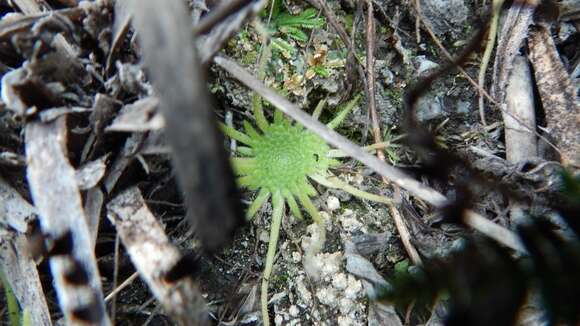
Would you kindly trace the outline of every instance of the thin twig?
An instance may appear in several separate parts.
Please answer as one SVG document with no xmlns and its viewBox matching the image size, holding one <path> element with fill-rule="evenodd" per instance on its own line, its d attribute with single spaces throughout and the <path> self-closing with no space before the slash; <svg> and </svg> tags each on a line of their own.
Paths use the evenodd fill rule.
<svg viewBox="0 0 580 326">
<path fill-rule="evenodd" d="M 356 60 L 357 64 L 357 71 L 360 77 L 366 85 L 367 82 L 365 76 L 364 69 L 362 63 L 358 59 L 355 52 L 354 46 L 354 42 L 352 42 L 346 31 L 338 22 L 334 14 L 328 7 L 325 1 L 319 0 L 305 0 L 310 4 L 323 12 L 329 23 L 338 34 L 342 41 L 346 46 L 350 56 Z"/>
<path fill-rule="evenodd" d="M 218 24 L 214 26 L 208 34 L 204 35 L 199 35 L 196 44 L 199 50 L 199 55 L 202 65 L 205 65 L 210 62 L 214 55 L 222 48 L 226 41 L 236 34 L 246 21 L 258 15 L 267 2 L 266 0 L 258 0 L 249 3 L 247 6 L 240 7 L 236 12 L 228 16 Z"/>
<path fill-rule="evenodd" d="M 141 42 L 144 66 L 148 71 L 152 83 L 159 95 L 160 102 L 159 106 L 166 123 L 165 134 L 168 143 L 171 148 L 178 183 L 183 192 L 190 219 L 195 226 L 204 248 L 208 251 L 217 250 L 227 243 L 237 228 L 244 220 L 238 193 L 221 134 L 218 129 L 213 110 L 213 105 L 195 46 L 183 46 L 191 43 L 193 37 L 191 31 L 187 26 L 190 18 L 186 14 L 185 4 L 179 0 L 167 0 L 162 2 L 154 0 L 132 0 L 130 8 L 133 15 L 133 23 Z"/>
<path fill-rule="evenodd" d="M 139 272 L 135 272 L 130 276 L 117 287 L 110 293 L 105 297 L 105 302 L 107 302 L 111 300 L 121 291 L 129 285 L 139 276 Z"/>
<path fill-rule="evenodd" d="M 117 288 L 118 276 L 119 256 L 120 244 L 119 233 L 117 233 L 115 237 L 114 254 L 114 262 L 113 283 L 113 288 Z M 115 323 L 116 315 L 116 295 L 113 295 L 112 299 L 111 312 L 111 319 L 113 323 Z"/>
<path fill-rule="evenodd" d="M 75 171 L 68 161 L 66 147 L 66 117 L 61 117 L 54 122 L 46 124 L 35 122 L 27 123 L 26 130 L 27 177 L 33 199 L 39 214 L 42 231 L 63 245 L 59 254 L 51 256 L 49 261 L 60 306 L 65 316 L 67 324 L 80 325 L 111 325 L 105 309 L 100 278 L 79 190 L 75 177 Z M 80 280 L 71 281 L 71 275 L 83 275 Z"/>
<path fill-rule="evenodd" d="M 428 202 L 437 207 L 442 207 L 448 201 L 442 194 L 414 179 L 401 170 L 389 165 L 368 153 L 362 148 L 329 128 L 312 117 L 282 96 L 259 81 L 253 75 L 233 61 L 222 56 L 214 57 L 214 62 L 252 90 L 258 93 L 275 107 L 322 138 L 330 144 L 342 150 L 347 154 L 416 196 Z M 467 211 L 465 222 L 473 228 L 504 245 L 520 252 L 526 252 L 518 237 L 510 231 L 486 219 L 475 212 Z"/>
<path fill-rule="evenodd" d="M 415 23 L 415 28 L 416 40 L 417 44 L 421 44 L 421 30 L 420 32 L 421 26 L 421 11 L 422 13 L 420 0 L 414 0 L 414 5 L 417 13 Z"/>
<path fill-rule="evenodd" d="M 331 11 L 323 0 L 305 0 L 310 4 L 323 12 L 329 23 L 338 34 L 350 53 L 354 54 L 354 48 L 349 36 L 346 31 L 338 22 L 333 12 Z"/>
<path fill-rule="evenodd" d="M 374 140 L 375 143 L 382 143 L 382 137 L 379 122 L 379 118 L 376 108 L 375 87 L 374 56 L 375 32 L 373 9 L 372 1 L 367 1 L 367 43 L 366 41 L 367 49 L 367 87 L 369 96 L 367 100 L 371 117 Z M 398 210 L 394 204 L 390 203 L 388 206 L 404 247 L 406 251 L 415 265 L 423 264 L 416 249 L 411 242 L 411 236 L 406 224 Z M 385 162 L 385 156 L 383 150 L 377 150 L 376 154 L 380 161 Z M 385 184 L 391 183 L 384 177 L 381 178 Z"/>
<path fill-rule="evenodd" d="M 212 29 L 216 25 L 220 23 L 228 17 L 241 9 L 248 4 L 254 0 L 231 0 L 221 2 L 220 6 L 208 14 L 197 24 L 193 28 L 193 34 L 197 36 L 206 33 Z"/>
<path fill-rule="evenodd" d="M 366 32 L 367 36 L 366 39 L 367 53 L 366 68 L 368 84 L 367 83 L 368 95 L 369 95 L 367 99 L 372 125 L 374 139 L 376 143 L 382 143 L 382 138 L 379 123 L 379 119 L 376 107 L 375 82 L 374 63 L 375 59 L 374 54 L 375 51 L 374 46 L 376 41 L 375 36 L 375 31 L 373 9 L 372 1 L 367 1 L 367 28 Z M 381 150 L 377 151 L 377 156 L 384 161 L 384 154 Z"/>
<path fill-rule="evenodd" d="M 486 46 L 481 62 L 479 74 L 478 79 L 478 86 L 482 89 L 484 89 L 485 81 L 485 76 L 490 59 L 494 48 L 497 35 L 497 29 L 499 22 L 499 17 L 501 13 L 501 8 L 504 0 L 492 0 L 492 16 L 490 25 L 488 33 L 488 37 L 486 41 Z M 487 125 L 485 117 L 485 113 L 484 100 L 482 95 L 480 93 L 478 103 L 481 122 L 484 126 Z"/>
</svg>

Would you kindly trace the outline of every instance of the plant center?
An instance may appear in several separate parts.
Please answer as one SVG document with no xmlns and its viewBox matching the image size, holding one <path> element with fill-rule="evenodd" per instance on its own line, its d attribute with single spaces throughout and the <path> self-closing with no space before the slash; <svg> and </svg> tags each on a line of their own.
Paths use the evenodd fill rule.
<svg viewBox="0 0 580 326">
<path fill-rule="evenodd" d="M 260 185 L 273 192 L 277 190 L 292 190 L 303 185 L 307 180 L 308 175 L 318 172 L 322 173 L 328 169 L 329 162 L 326 157 L 329 147 L 324 141 L 314 134 L 298 126 L 284 122 L 270 125 L 261 137 L 258 143 L 254 146 L 257 168 L 254 175 L 259 181 Z"/>
</svg>

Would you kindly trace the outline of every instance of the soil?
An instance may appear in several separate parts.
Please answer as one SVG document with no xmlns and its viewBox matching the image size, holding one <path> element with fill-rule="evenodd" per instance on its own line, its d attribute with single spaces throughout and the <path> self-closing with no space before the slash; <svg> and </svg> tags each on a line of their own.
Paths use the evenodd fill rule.
<svg viewBox="0 0 580 326">
<path fill-rule="evenodd" d="M 396 267 L 411 264 L 386 206 L 359 199 L 343 191 L 317 186 L 318 195 L 312 199 L 326 221 L 327 237 L 324 249 L 316 257 L 316 266 L 305 266 L 303 258 L 309 242 L 316 234 L 311 218 L 299 219 L 285 212 L 269 294 L 271 320 L 277 325 L 379 325 L 386 320 L 369 313 L 371 284 L 350 269 L 348 243 L 352 244 L 374 269 L 364 269 L 364 273 L 376 273 L 388 282 L 396 275 Z M 105 68 L 112 32 L 113 12 L 95 14 L 93 23 L 84 21 L 68 37 L 80 52 L 81 61 L 96 70 L 86 83 L 81 80 L 66 84 L 65 90 L 59 93 L 63 106 L 89 108 L 84 113 L 69 112 L 68 156 L 75 169 L 88 161 L 82 152 L 92 129 L 101 128 L 91 113 L 96 93 L 107 94 L 119 108 L 153 94 L 152 87 L 139 66 L 140 55 L 131 31 L 126 36 L 117 56 L 118 63 L 107 72 Z M 359 93 L 364 95 L 364 84 L 355 74 L 344 43 L 327 22 L 322 28 L 302 29 L 309 36 L 306 42 L 297 41 L 281 29 L 271 30 L 272 36 L 289 43 L 295 52 L 289 55 L 275 50 L 266 70 L 265 83 L 311 114 L 320 99 L 327 99 L 328 107 L 319 119 L 324 122 L 332 118 L 341 105 Z M 377 108 L 384 140 L 414 132 L 403 127 L 403 96 L 408 87 L 445 63 L 446 59 L 424 30 L 416 34 L 416 14 L 410 1 L 376 0 L 376 48 L 375 61 Z M 231 242 L 222 252 L 200 256 L 197 279 L 215 325 L 256 325 L 260 323 L 259 289 L 268 245 L 272 208 L 268 202 L 253 219 L 237 230 Z M 490 106 L 487 111 L 487 128 L 480 123 L 476 91 L 460 72 L 454 71 L 436 81 L 418 107 L 419 120 L 437 133 L 439 144 L 473 162 L 483 159 L 472 147 L 505 159 L 501 113 Z M 138 185 L 149 208 L 159 220 L 172 241 L 184 252 L 198 252 L 201 246 L 185 217 L 186 211 L 163 139 L 151 137 L 125 169 L 114 189 L 106 195 L 108 200 L 131 186 Z M 438 213 L 424 202 L 404 193 L 401 209 L 413 236 L 413 243 L 423 257 L 443 257 L 462 243 L 462 237 L 472 232 L 451 224 L 441 224 Z M 483 11 L 480 1 L 466 0 L 444 1 L 422 0 L 424 18 L 432 23 L 435 34 L 452 54 L 457 54 L 481 25 L 479 17 Z M 26 199 L 31 200 L 26 178 L 24 127 L 27 120 L 38 119 L 33 115 L 27 116 L 6 108 L 9 103 L 2 103 L 0 110 L 0 175 Z M 144 282 L 138 277 L 106 304 L 117 325 L 173 325 Z M 209 85 L 216 107 L 216 117 L 240 129 L 243 119 L 253 120 L 251 109 L 252 93 L 217 66 L 211 64 L 208 70 Z M 136 271 L 113 226 L 102 214 L 95 251 L 105 296 Z M 243 25 L 221 51 L 256 74 L 262 41 L 254 23 Z M 328 5 L 348 34 L 353 35 L 355 52 L 364 68 L 365 61 L 365 16 L 357 16 L 356 1 L 328 0 Z M 334 173 L 360 190 L 391 197 L 395 190 L 362 164 L 347 158 Z M 373 144 L 373 137 L 366 99 L 360 102 L 337 131 L 361 146 Z M 0 75 L 20 67 L 29 56 L 30 42 L 42 36 L 23 33 L 24 37 L 11 45 L 0 43 Z M 480 192 L 473 209 L 501 225 L 509 226 L 507 199 L 500 194 Z M 90 161 L 109 153 L 108 167 L 117 158 L 130 134 L 105 132 L 90 156 Z M 421 164 L 413 150 L 399 140 L 386 154 L 388 163 L 411 172 Z M 38 268 L 53 320 L 62 318 L 46 258 Z M 397 318 L 407 325 L 425 324 L 431 315 L 423 308 L 396 307 Z M 455 198 L 454 182 L 461 177 L 460 171 L 450 182 L 423 181 L 450 198 Z M 284 1 L 282 8 L 289 13 L 298 13 L 309 7 L 306 1 Z M 478 75 L 481 51 L 475 52 L 464 68 L 472 76 Z M 243 190 L 243 203 L 250 203 L 256 192 Z M 66 8 L 68 1 L 47 1 L 56 9 Z M 0 9 L 7 14 L 18 10 L 4 3 Z M 118 112 L 101 122 L 110 126 Z M 271 119 L 274 108 L 266 104 L 266 115 Z M 317 54 L 325 58 L 316 65 L 311 64 Z M 260 18 L 264 24 L 269 16 L 265 13 Z M 230 149 L 233 142 L 227 138 L 225 145 Z M 571 45 L 562 40 L 568 54 Z M 99 34 L 98 29 L 108 29 L 108 34 Z M 308 268 L 314 268 L 319 274 L 308 273 Z M 163 132 L 151 129 L 149 135 Z M 577 55 L 568 58 L 577 62 Z"/>
</svg>

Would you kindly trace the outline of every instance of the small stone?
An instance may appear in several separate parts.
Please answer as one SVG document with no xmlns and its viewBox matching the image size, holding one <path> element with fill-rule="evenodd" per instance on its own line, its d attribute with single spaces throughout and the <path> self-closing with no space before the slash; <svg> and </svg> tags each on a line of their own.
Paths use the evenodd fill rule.
<svg viewBox="0 0 580 326">
<path fill-rule="evenodd" d="M 301 261 L 302 257 L 301 253 L 296 251 L 292 253 L 292 258 L 293 262 L 298 263 Z"/>
<path fill-rule="evenodd" d="M 332 254 L 328 253 L 317 254 L 315 257 L 306 257 L 304 264 L 304 267 L 309 276 L 318 280 L 322 278 L 323 279 L 330 278 L 340 270 L 340 267 L 343 257 L 340 251 Z"/>
<path fill-rule="evenodd" d="M 333 288 L 322 288 L 317 291 L 316 296 L 321 303 L 328 306 L 332 307 L 336 306 L 337 302 L 336 293 Z"/>
<path fill-rule="evenodd" d="M 350 275 L 348 277 L 348 285 L 344 292 L 346 298 L 354 300 L 360 296 L 362 290 L 362 286 L 361 282 L 354 277 Z"/>
<path fill-rule="evenodd" d="M 312 295 L 304 283 L 304 276 L 300 276 L 297 280 L 296 285 L 296 289 L 298 294 L 300 298 L 308 308 L 312 303 Z"/>
<path fill-rule="evenodd" d="M 417 72 L 418 75 L 422 75 L 430 71 L 438 68 L 439 64 L 436 63 L 425 58 L 427 57 L 423 56 L 417 56 L 415 59 L 417 63 L 418 67 Z"/>
<path fill-rule="evenodd" d="M 275 319 L 274 322 L 275 320 L 275 325 L 282 325 L 284 321 L 282 316 L 280 315 L 276 315 Z"/>
<path fill-rule="evenodd" d="M 427 95 L 418 100 L 416 113 L 417 115 L 417 119 L 422 122 L 442 117 L 444 113 L 443 110 L 443 106 L 439 97 L 431 95 Z"/>
<path fill-rule="evenodd" d="M 339 316 L 338 319 L 338 325 L 341 326 L 352 326 L 357 324 L 350 318 L 351 317 L 346 316 Z"/>
<path fill-rule="evenodd" d="M 344 213 L 346 214 L 344 214 L 339 217 L 339 221 L 341 224 L 344 230 L 348 232 L 355 232 L 359 230 L 360 230 L 363 225 L 362 223 L 358 221 L 356 217 L 352 214 L 347 214 L 347 212 Z"/>
<path fill-rule="evenodd" d="M 436 34 L 440 36 L 447 32 L 455 34 L 460 32 L 464 23 L 468 18 L 469 14 L 469 10 L 464 0 L 422 0 L 421 3 L 422 13 L 427 21 L 431 23 L 431 27 Z"/>
<path fill-rule="evenodd" d="M 336 274 L 340 269 L 340 265 L 342 261 L 343 258 L 341 253 L 339 252 L 334 252 L 336 253 L 328 254 L 323 254 L 324 258 L 322 260 L 323 263 L 322 268 L 322 272 L 323 276 L 332 276 Z"/>
<path fill-rule="evenodd" d="M 347 315 L 352 311 L 353 311 L 355 307 L 355 303 L 353 301 L 346 298 L 342 298 L 341 300 L 340 298 L 339 307 L 340 311 L 343 315 Z"/>
<path fill-rule="evenodd" d="M 278 303 L 288 295 L 284 292 L 280 292 L 273 295 L 272 296 L 268 302 L 270 304 L 276 304 Z"/>
<path fill-rule="evenodd" d="M 290 316 L 294 317 L 298 317 L 298 316 L 300 312 L 297 306 L 295 305 L 291 305 L 289 309 L 289 312 Z"/>
<path fill-rule="evenodd" d="M 322 219 L 324 224 L 327 231 L 331 231 L 332 229 L 332 223 L 330 223 L 331 219 L 331 217 L 328 212 L 324 211 L 320 211 L 320 216 Z"/>
<path fill-rule="evenodd" d="M 315 223 L 311 223 L 313 224 L 308 225 L 306 229 L 306 232 L 312 236 L 306 236 L 302 237 L 301 246 L 304 251 L 307 251 L 312 243 L 314 243 L 318 241 L 320 235 L 318 229 L 318 225 Z"/>
<path fill-rule="evenodd" d="M 382 78 L 386 85 L 390 85 L 394 83 L 395 77 L 391 70 L 386 67 L 384 67 L 380 70 L 380 74 Z"/>
<path fill-rule="evenodd" d="M 457 105 L 457 110 L 456 108 L 457 113 L 464 114 L 469 113 L 471 108 L 471 103 L 466 101 L 459 101 Z"/>
<path fill-rule="evenodd" d="M 269 234 L 266 230 L 262 230 L 259 234 L 259 239 L 260 241 L 265 243 L 269 243 Z"/>
<path fill-rule="evenodd" d="M 329 196 L 326 203 L 329 211 L 334 211 L 340 208 L 340 202 L 338 198 L 334 196 Z"/>
<path fill-rule="evenodd" d="M 301 326 L 300 319 L 294 319 L 289 321 L 288 326 Z"/>
<path fill-rule="evenodd" d="M 342 273 L 337 273 L 339 274 L 335 275 L 332 281 L 332 285 L 338 290 L 344 290 L 347 286 L 347 278 L 346 274 Z"/>
</svg>

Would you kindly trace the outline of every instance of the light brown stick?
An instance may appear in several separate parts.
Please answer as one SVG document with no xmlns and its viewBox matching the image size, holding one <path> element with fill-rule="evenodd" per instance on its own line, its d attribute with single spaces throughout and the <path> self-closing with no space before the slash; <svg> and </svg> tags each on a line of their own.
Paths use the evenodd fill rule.
<svg viewBox="0 0 580 326">
<path fill-rule="evenodd" d="M 366 70 L 368 83 L 366 84 L 368 97 L 367 101 L 370 113 L 372 124 L 373 135 L 375 143 L 382 143 L 382 138 L 378 113 L 376 109 L 375 86 L 375 78 L 374 65 L 375 59 L 374 55 L 375 33 L 373 7 L 372 1 L 367 1 L 367 43 L 367 65 Z M 406 224 L 402 216 L 394 204 L 390 203 L 388 206 L 390 214 L 394 222 L 404 247 L 412 262 L 416 265 L 422 264 L 419 254 L 411 241 L 411 236 Z M 380 161 L 386 162 L 383 150 L 377 150 L 376 154 Z M 382 179 L 385 184 L 391 183 L 383 175 Z M 400 193 L 396 189 L 395 193 Z"/>
<path fill-rule="evenodd" d="M 172 244 L 158 221 L 148 208 L 138 188 L 134 187 L 122 193 L 107 205 L 108 210 L 107 217 L 115 226 L 123 244 L 137 270 L 157 299 L 172 318 L 180 325 L 204 325 L 207 321 L 207 314 L 204 301 L 192 279 L 187 277 L 174 283 L 166 282 L 164 278 L 165 273 L 172 269 L 179 260 L 181 255 L 177 247 Z"/>
<path fill-rule="evenodd" d="M 252 90 L 256 92 L 278 109 L 322 138 L 330 144 L 342 150 L 347 154 L 404 189 L 437 207 L 445 205 L 446 199 L 442 194 L 412 178 L 402 171 L 381 161 L 376 157 L 368 153 L 362 148 L 324 125 L 293 104 L 273 90 L 267 87 L 235 62 L 222 56 L 214 58 L 214 62 Z M 510 231 L 492 222 L 472 211 L 467 211 L 465 223 L 482 233 L 504 245 L 522 253 L 526 252 L 518 237 Z"/>
</svg>

